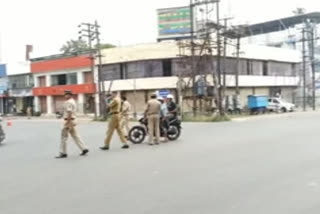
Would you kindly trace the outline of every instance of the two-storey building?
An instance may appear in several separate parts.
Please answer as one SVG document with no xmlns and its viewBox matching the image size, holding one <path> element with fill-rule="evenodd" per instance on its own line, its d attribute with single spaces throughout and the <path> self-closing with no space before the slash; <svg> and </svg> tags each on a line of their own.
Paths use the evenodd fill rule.
<svg viewBox="0 0 320 214">
<path fill-rule="evenodd" d="M 63 95 L 65 90 L 71 90 L 73 93 L 78 105 L 78 110 L 80 114 L 94 113 L 95 106 L 95 96 L 96 88 L 94 82 L 93 75 L 91 71 L 91 60 L 88 54 L 82 54 L 78 55 L 57 55 L 31 59 L 31 71 L 34 77 L 34 84 L 33 93 L 34 97 L 35 111 L 43 114 L 50 115 L 56 112 L 61 112 L 63 107 L 64 97 Z"/>
</svg>

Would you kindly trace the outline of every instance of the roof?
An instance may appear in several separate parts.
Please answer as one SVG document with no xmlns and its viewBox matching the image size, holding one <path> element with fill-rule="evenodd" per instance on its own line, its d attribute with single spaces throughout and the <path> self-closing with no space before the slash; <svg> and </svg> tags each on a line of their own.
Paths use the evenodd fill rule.
<svg viewBox="0 0 320 214">
<path fill-rule="evenodd" d="M 87 55 L 91 53 L 87 51 L 82 51 L 84 52 L 76 52 L 65 54 L 58 54 L 47 56 L 39 57 L 30 59 L 31 62 L 35 62 L 44 61 L 53 60 L 57 59 L 68 58 L 76 56 Z"/>
<path fill-rule="evenodd" d="M 141 61 L 147 60 L 168 59 L 178 58 L 180 53 L 179 52 L 179 48 L 176 42 L 162 42 L 160 43 L 156 43 L 135 45 L 102 50 L 102 64 L 112 64 L 128 62 Z M 262 60 L 266 60 L 284 62 L 288 62 L 297 63 L 301 61 L 300 56 L 300 52 L 293 50 L 270 47 L 265 46 L 249 45 L 244 45 L 240 48 L 242 53 L 241 58 L 248 59 Z M 234 58 L 235 48 L 229 48 L 226 56 Z M 190 55 L 190 50 L 186 50 L 184 55 Z"/>
<path fill-rule="evenodd" d="M 253 36 L 256 35 L 270 33 L 285 30 L 296 25 L 303 23 L 307 20 L 309 20 L 314 23 L 320 23 L 320 12 L 315 12 L 311 13 L 300 15 L 283 18 L 270 21 L 261 23 L 259 23 L 247 26 L 244 29 L 244 34 L 241 36 L 243 37 Z"/>
</svg>

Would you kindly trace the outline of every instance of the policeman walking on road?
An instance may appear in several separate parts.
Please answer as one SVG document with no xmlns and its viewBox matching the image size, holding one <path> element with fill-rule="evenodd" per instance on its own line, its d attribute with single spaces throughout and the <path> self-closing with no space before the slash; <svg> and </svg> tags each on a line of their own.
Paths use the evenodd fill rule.
<svg viewBox="0 0 320 214">
<path fill-rule="evenodd" d="M 156 139 L 155 144 L 158 145 L 160 141 L 160 116 L 161 104 L 157 99 L 157 93 L 156 95 L 155 93 L 151 95 L 151 99 L 148 101 L 146 110 L 145 111 L 145 115 L 148 120 L 149 141 L 149 145 L 154 145 L 153 140 L 155 134 Z"/>
<path fill-rule="evenodd" d="M 89 151 L 87 147 L 82 141 L 79 136 L 76 129 L 76 103 L 74 99 L 72 97 L 72 92 L 70 91 L 65 91 L 65 95 L 66 101 L 64 102 L 63 111 L 64 109 L 63 116 L 64 122 L 61 135 L 61 137 L 60 154 L 55 158 L 67 158 L 67 145 L 68 135 L 70 134 L 76 144 L 82 152 L 80 155 L 82 156 L 86 155 Z"/>
<path fill-rule="evenodd" d="M 126 96 L 122 96 L 121 99 L 122 99 L 121 106 L 121 128 L 123 132 L 126 139 L 128 139 L 129 129 L 130 131 L 129 122 L 129 116 L 131 108 L 131 106 L 129 102 L 127 100 Z"/>
<path fill-rule="evenodd" d="M 123 144 L 122 149 L 127 149 L 130 147 L 129 146 L 125 137 L 124 136 L 120 126 L 120 115 L 121 101 L 119 97 L 117 96 L 117 92 L 112 92 L 110 98 L 111 100 L 109 104 L 108 105 L 109 114 L 111 115 L 110 120 L 108 125 L 108 129 L 106 138 L 104 144 L 106 144 L 102 147 L 99 148 L 102 150 L 109 150 L 110 146 L 111 139 L 114 132 L 116 130 L 119 136 L 121 141 Z"/>
</svg>

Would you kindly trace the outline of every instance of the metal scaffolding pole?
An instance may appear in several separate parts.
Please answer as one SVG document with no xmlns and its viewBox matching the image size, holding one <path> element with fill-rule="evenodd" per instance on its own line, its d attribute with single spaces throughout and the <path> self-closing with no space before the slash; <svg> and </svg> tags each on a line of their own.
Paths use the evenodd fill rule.
<svg viewBox="0 0 320 214">
<path fill-rule="evenodd" d="M 305 45 L 306 39 L 305 35 L 306 31 L 307 30 L 303 29 L 302 34 L 302 50 L 303 54 L 302 52 L 303 62 L 303 69 L 302 73 L 303 77 L 303 110 L 306 111 L 306 49 Z"/>
</svg>

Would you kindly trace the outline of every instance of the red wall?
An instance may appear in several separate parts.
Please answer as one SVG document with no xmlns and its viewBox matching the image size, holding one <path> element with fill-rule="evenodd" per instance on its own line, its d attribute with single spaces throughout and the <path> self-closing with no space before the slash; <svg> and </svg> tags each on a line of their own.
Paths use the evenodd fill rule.
<svg viewBox="0 0 320 214">
<path fill-rule="evenodd" d="M 77 57 L 72 57 L 57 59 L 48 60 L 36 62 L 32 62 L 31 65 L 31 72 L 34 73 L 47 72 L 60 70 L 69 69 L 75 69 L 85 67 L 90 67 L 91 65 L 91 61 L 89 57 L 90 56 L 75 56 Z"/>
<path fill-rule="evenodd" d="M 42 96 L 59 95 L 63 95 L 65 90 L 70 90 L 75 94 L 91 94 L 96 92 L 95 84 L 91 84 L 70 85 L 59 86 L 45 87 L 41 87 L 33 88 L 33 95 L 36 96 Z"/>
</svg>

